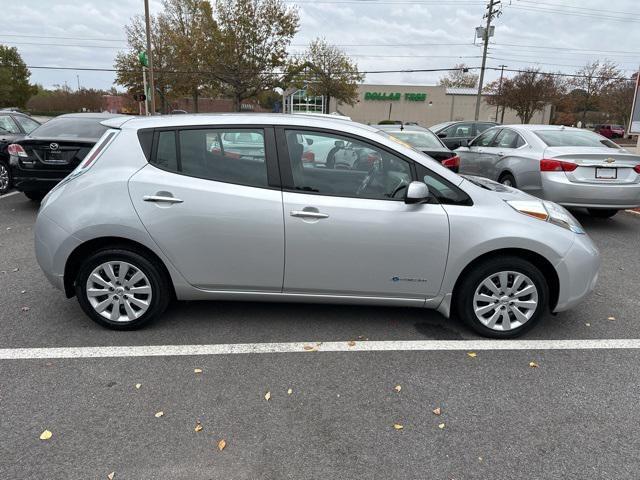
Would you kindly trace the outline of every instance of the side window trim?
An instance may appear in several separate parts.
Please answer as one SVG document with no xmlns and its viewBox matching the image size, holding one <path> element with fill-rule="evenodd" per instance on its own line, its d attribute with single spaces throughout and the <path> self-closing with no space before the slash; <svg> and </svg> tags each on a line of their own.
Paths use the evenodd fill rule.
<svg viewBox="0 0 640 480">
<path fill-rule="evenodd" d="M 303 191 L 295 188 L 293 176 L 293 171 L 289 156 L 289 151 L 286 139 L 286 130 L 292 130 L 336 136 L 354 140 L 375 148 L 379 149 L 408 163 L 410 169 L 411 181 L 416 181 L 418 178 L 415 161 L 389 148 L 374 141 L 344 132 L 329 129 L 296 125 L 282 125 L 275 128 L 279 170 L 282 180 L 281 184 L 283 190 L 292 193 L 349 198 L 353 198 L 365 200 L 404 201 L 403 199 L 388 198 L 384 199 L 378 198 L 356 197 L 352 195 L 345 195 L 308 191 Z"/>
</svg>

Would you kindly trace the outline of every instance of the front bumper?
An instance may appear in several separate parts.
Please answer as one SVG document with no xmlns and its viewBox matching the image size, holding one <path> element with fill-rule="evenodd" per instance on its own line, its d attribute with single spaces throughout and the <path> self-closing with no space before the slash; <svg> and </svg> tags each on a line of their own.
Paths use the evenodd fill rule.
<svg viewBox="0 0 640 480">
<path fill-rule="evenodd" d="M 640 207 L 640 183 L 628 184 L 595 184 L 570 182 L 564 172 L 545 172 L 542 176 L 542 197 L 567 207 L 608 208 L 623 209 Z"/>
<path fill-rule="evenodd" d="M 571 247 L 559 263 L 555 266 L 559 279 L 559 290 L 558 301 L 553 311 L 558 312 L 570 309 L 577 304 L 593 290 L 597 282 L 600 263 L 600 253 L 588 236 L 576 234 L 576 239 Z"/>
</svg>

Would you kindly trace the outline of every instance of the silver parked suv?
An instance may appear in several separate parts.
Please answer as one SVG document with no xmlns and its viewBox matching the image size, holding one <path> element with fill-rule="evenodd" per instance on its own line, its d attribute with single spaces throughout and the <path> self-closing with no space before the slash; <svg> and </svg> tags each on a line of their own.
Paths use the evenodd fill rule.
<svg viewBox="0 0 640 480">
<path fill-rule="evenodd" d="M 172 298 L 182 299 L 330 302 L 431 307 L 448 317 L 452 312 L 483 336 L 513 337 L 531 328 L 547 309 L 556 312 L 571 308 L 595 287 L 600 255 L 577 221 L 563 208 L 486 179 L 456 175 L 432 159 L 372 127 L 337 118 L 252 114 L 248 115 L 188 115 L 141 118 L 121 117 L 102 122 L 109 128 L 81 165 L 44 198 L 36 224 L 36 257 L 49 280 L 69 297 L 76 295 L 83 310 L 99 324 L 116 329 L 133 329 L 160 315 Z M 349 143 L 367 154 L 350 168 L 332 168 L 326 144 Z M 251 138 L 251 150 L 238 148 L 240 138 Z M 315 162 L 303 161 L 312 151 Z"/>
</svg>

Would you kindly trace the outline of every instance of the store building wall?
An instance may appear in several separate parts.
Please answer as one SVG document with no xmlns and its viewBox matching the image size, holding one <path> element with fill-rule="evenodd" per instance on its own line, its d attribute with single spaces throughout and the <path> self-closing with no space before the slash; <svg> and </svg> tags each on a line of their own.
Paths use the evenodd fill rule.
<svg viewBox="0 0 640 480">
<path fill-rule="evenodd" d="M 440 86 L 375 85 L 371 84 L 364 84 L 359 86 L 358 102 L 353 106 L 336 103 L 335 99 L 331 99 L 330 112 L 337 111 L 352 118 L 353 120 L 364 123 L 375 124 L 382 120 L 399 120 L 405 122 L 415 122 L 427 127 L 440 123 L 453 120 L 473 120 L 475 115 L 475 106 L 476 96 L 472 89 L 450 89 Z M 481 104 L 479 119 L 485 121 L 495 121 L 496 115 L 496 107 L 488 105 L 484 100 Z M 549 104 L 542 112 L 537 112 L 529 123 L 549 123 L 551 108 Z M 503 124 L 521 123 L 513 110 L 506 109 Z M 502 113 L 498 113 L 498 121 Z"/>
</svg>

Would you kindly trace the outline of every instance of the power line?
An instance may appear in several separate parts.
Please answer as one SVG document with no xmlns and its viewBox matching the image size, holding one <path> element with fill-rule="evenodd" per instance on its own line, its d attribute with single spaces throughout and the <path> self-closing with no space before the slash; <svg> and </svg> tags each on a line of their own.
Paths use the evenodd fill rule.
<svg viewBox="0 0 640 480">
<path fill-rule="evenodd" d="M 513 5 L 505 5 L 511 9 L 545 13 L 553 13 L 561 15 L 591 18 L 596 18 L 600 20 L 608 20 L 626 22 L 640 22 L 640 18 L 633 17 L 620 17 L 594 14 L 585 12 L 571 12 L 557 9 L 545 8 L 538 8 L 530 6 Z"/>
<path fill-rule="evenodd" d="M 126 39 L 107 38 L 101 37 L 78 37 L 56 36 L 35 35 L 21 34 L 7 34 L 1 33 L 0 37 L 8 37 L 31 38 L 61 39 L 82 40 L 106 41 L 108 42 L 119 42 L 126 43 Z"/>
<path fill-rule="evenodd" d="M 520 3 L 530 4 L 538 6 L 538 5 L 549 6 L 556 8 L 563 8 L 576 10 L 581 11 L 588 11 L 597 13 L 601 13 L 602 9 L 589 8 L 580 6 L 575 6 L 564 4 L 550 3 L 528 0 L 516 0 Z M 619 11 L 611 10 L 607 9 L 606 12 L 610 14 L 612 13 L 619 14 L 627 16 L 640 16 L 640 14 L 636 13 Z"/>
</svg>

